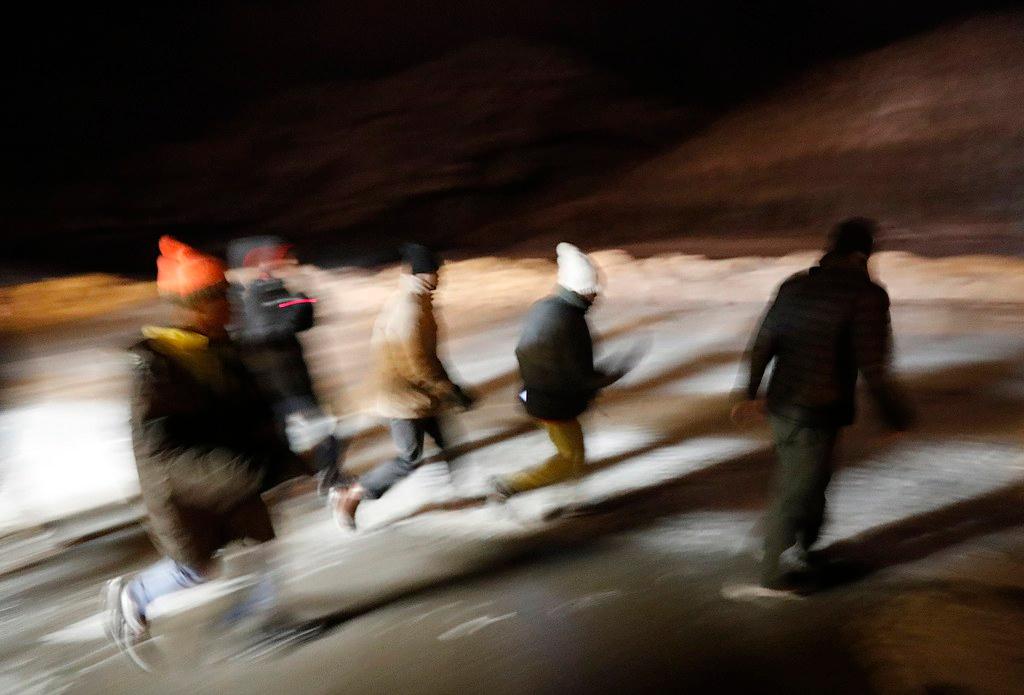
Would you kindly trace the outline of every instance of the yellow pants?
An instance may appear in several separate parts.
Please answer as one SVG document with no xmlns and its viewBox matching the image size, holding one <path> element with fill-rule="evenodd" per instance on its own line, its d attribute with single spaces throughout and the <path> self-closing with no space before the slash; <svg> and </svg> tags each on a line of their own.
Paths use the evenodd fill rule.
<svg viewBox="0 0 1024 695">
<path fill-rule="evenodd" d="M 538 466 L 513 475 L 503 483 L 514 492 L 523 492 L 581 476 L 584 469 L 585 454 L 583 433 L 579 421 L 574 419 L 565 421 L 554 421 L 538 420 L 539 424 L 546 430 L 550 439 L 558 452 Z"/>
</svg>

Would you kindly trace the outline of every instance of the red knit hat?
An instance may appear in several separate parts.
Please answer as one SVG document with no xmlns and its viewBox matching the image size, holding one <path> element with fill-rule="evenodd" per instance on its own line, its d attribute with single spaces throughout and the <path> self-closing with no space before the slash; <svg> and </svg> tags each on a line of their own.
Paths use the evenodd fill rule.
<svg viewBox="0 0 1024 695">
<path fill-rule="evenodd" d="M 160 255 L 157 260 L 157 287 L 160 294 L 176 300 L 188 302 L 222 289 L 226 286 L 225 267 L 222 262 L 195 249 L 169 236 L 162 236 L 159 241 Z"/>
</svg>

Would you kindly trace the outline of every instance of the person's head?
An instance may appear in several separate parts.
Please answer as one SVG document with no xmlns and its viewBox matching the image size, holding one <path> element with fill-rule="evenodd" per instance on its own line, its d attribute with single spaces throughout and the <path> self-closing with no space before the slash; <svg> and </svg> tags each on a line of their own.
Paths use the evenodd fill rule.
<svg viewBox="0 0 1024 695">
<path fill-rule="evenodd" d="M 438 255 L 427 247 L 420 244 L 409 243 L 402 246 L 401 254 L 408 273 L 417 277 L 431 290 L 436 289 L 439 279 L 438 272 L 442 261 Z"/>
<path fill-rule="evenodd" d="M 267 236 L 248 237 L 232 241 L 228 247 L 228 257 L 231 268 L 236 271 L 241 270 L 266 278 L 278 275 L 284 270 L 298 264 L 293 253 L 293 247 L 278 236 L 266 235 Z"/>
<path fill-rule="evenodd" d="M 873 252 L 878 226 L 874 220 L 864 217 L 854 217 L 845 220 L 836 225 L 829 234 L 827 252 L 840 256 L 851 256 L 860 253 L 866 260 Z"/>
<path fill-rule="evenodd" d="M 219 337 L 225 334 L 231 311 L 228 299 L 224 264 L 219 260 L 203 253 L 169 236 L 163 236 L 159 242 L 160 255 L 157 260 L 157 287 L 160 295 L 174 304 L 182 314 L 182 322 L 210 337 Z"/>
<path fill-rule="evenodd" d="M 203 295 L 194 299 L 183 308 L 188 314 L 187 323 L 198 332 L 212 338 L 218 338 L 227 335 L 227 326 L 231 318 L 231 306 L 226 293 L 226 288 L 218 288 L 219 291 Z"/>
<path fill-rule="evenodd" d="M 575 293 L 591 303 L 595 301 L 601 290 L 599 274 L 596 266 L 590 258 L 574 245 L 563 241 L 557 245 L 556 249 L 558 269 L 557 281 L 560 286 Z"/>
</svg>

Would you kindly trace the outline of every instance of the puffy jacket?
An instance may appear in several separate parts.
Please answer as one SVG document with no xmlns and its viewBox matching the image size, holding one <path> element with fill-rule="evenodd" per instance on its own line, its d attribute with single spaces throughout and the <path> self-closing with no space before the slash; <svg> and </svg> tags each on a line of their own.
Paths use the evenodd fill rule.
<svg viewBox="0 0 1024 695">
<path fill-rule="evenodd" d="M 158 547 L 172 559 L 202 571 L 216 551 L 230 541 L 248 537 L 261 541 L 273 538 L 273 528 L 259 492 L 306 471 L 277 434 L 270 411 L 232 345 L 212 342 L 200 334 L 181 329 L 152 328 L 143 331 L 147 338 L 132 348 L 135 365 L 131 418 L 133 445 L 143 499 L 149 513 L 150 530 Z"/>
<path fill-rule="evenodd" d="M 890 302 L 886 291 L 871 280 L 864 264 L 853 260 L 826 255 L 817 267 L 795 275 L 782 284 L 757 333 L 751 351 L 747 396 L 755 398 L 768 364 L 774 359 L 775 365 L 768 389 L 768 410 L 774 414 L 811 426 L 846 426 L 855 419 L 855 388 L 859 372 L 878 404 L 883 417 L 890 425 L 902 429 L 910 423 L 911 411 L 893 383 L 890 373 L 891 351 Z"/>
<path fill-rule="evenodd" d="M 245 285 L 235 284 L 230 287 L 233 315 L 232 339 L 243 344 L 257 343 L 261 344 L 289 338 L 312 327 L 314 323 L 314 300 L 302 293 L 291 292 L 281 279 L 275 278 L 258 278 Z"/>
<path fill-rule="evenodd" d="M 295 402 L 316 403 L 314 388 L 297 333 L 307 330 L 313 326 L 313 303 L 306 295 L 289 291 L 280 279 L 257 279 L 245 286 L 233 285 L 230 294 L 233 312 L 232 338 L 238 346 L 245 365 L 253 374 L 268 400 L 279 407 Z"/>
<path fill-rule="evenodd" d="M 594 368 L 592 339 L 585 315 L 591 304 L 577 294 L 559 286 L 556 293 L 534 304 L 527 315 L 521 336 L 515 350 L 525 391 L 525 408 L 532 417 L 548 420 L 566 420 L 574 418 L 583 413 L 599 390 L 615 379 Z"/>
<path fill-rule="evenodd" d="M 435 415 L 458 400 L 458 389 L 449 377 L 438 355 L 438 328 L 432 307 L 431 290 L 414 275 L 402 274 L 400 291 L 386 304 L 375 325 L 371 342 L 377 413 L 386 418 L 413 419 Z"/>
</svg>

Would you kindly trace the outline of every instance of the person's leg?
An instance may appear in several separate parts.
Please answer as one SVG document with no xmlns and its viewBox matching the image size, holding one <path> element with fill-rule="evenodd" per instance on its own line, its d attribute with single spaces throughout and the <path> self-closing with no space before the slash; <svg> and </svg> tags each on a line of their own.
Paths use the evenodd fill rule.
<svg viewBox="0 0 1024 695">
<path fill-rule="evenodd" d="M 125 587 L 125 591 L 137 611 L 137 615 L 142 621 L 146 621 L 146 609 L 155 599 L 165 595 L 201 584 L 207 580 L 196 571 L 169 558 L 166 558 L 138 573 Z"/>
<path fill-rule="evenodd" d="M 762 568 L 762 584 L 769 585 L 780 579 L 779 560 L 783 552 L 795 543 L 798 523 L 797 512 L 799 505 L 799 480 L 803 466 L 804 453 L 800 445 L 800 424 L 772 415 L 769 419 L 774 441 L 777 463 L 775 474 L 774 493 L 767 510 L 765 522 L 764 554 Z"/>
<path fill-rule="evenodd" d="M 421 424 L 422 429 L 432 439 L 439 450 L 438 459 L 444 463 L 447 471 L 447 475 L 449 483 L 453 482 L 451 465 L 452 461 L 449 456 L 447 449 L 447 438 L 445 428 L 441 418 L 437 416 L 434 416 L 422 419 Z"/>
<path fill-rule="evenodd" d="M 317 494 L 324 498 L 332 489 L 349 487 L 354 481 L 354 477 L 344 469 L 344 457 L 350 441 L 333 435 L 319 442 L 314 449 L 314 465 L 319 471 L 316 476 L 317 480 Z"/>
<path fill-rule="evenodd" d="M 538 421 L 547 432 L 550 439 L 556 448 L 556 453 L 539 466 L 521 472 L 500 481 L 501 486 L 514 494 L 534 489 L 582 475 L 585 461 L 585 450 L 582 429 L 577 419 L 565 421 Z"/>
<path fill-rule="evenodd" d="M 808 432 L 808 456 L 813 463 L 807 472 L 806 481 L 803 491 L 802 507 L 803 511 L 797 533 L 797 539 L 803 551 L 809 551 L 817 540 L 825 518 L 826 500 L 826 490 L 831 478 L 833 466 L 833 459 L 838 431 L 829 429 L 816 429 Z"/>
<path fill-rule="evenodd" d="M 772 417 L 770 421 L 775 441 L 778 461 L 775 496 L 770 505 L 767 517 L 762 582 L 769 585 L 782 579 L 778 560 L 784 551 L 799 541 L 803 549 L 809 549 L 816 539 L 824 517 L 825 492 L 831 473 L 831 458 L 836 438 L 836 430 L 806 427 L 782 418 Z"/>
<path fill-rule="evenodd" d="M 443 454 L 446 448 L 446 437 L 439 418 L 436 415 L 431 417 L 423 418 L 420 422 L 420 426 L 423 432 L 430 436 L 438 448 Z"/>
<path fill-rule="evenodd" d="M 379 465 L 359 478 L 360 479 L 345 492 L 332 493 L 329 499 L 334 511 L 334 518 L 340 527 L 355 529 L 355 516 L 357 508 L 364 498 L 375 499 L 384 494 L 397 482 L 411 473 L 422 452 L 424 432 L 423 421 L 419 419 L 393 419 L 389 421 L 392 438 L 399 452 L 397 457 Z"/>
<path fill-rule="evenodd" d="M 392 439 L 398 451 L 397 457 L 379 465 L 359 478 L 358 484 L 363 490 L 363 498 L 375 499 L 381 496 L 397 482 L 411 473 L 422 452 L 424 432 L 422 420 L 406 419 L 393 419 L 389 422 Z"/>
</svg>

